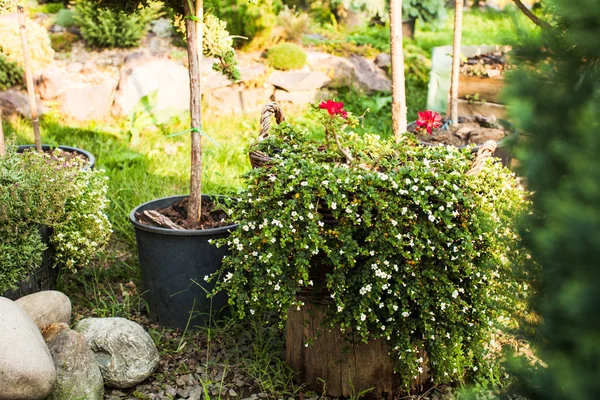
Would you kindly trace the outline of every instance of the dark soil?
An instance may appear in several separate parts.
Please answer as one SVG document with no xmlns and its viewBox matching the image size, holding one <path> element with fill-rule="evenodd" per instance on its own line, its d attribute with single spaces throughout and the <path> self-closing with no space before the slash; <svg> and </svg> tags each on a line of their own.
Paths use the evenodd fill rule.
<svg viewBox="0 0 600 400">
<path fill-rule="evenodd" d="M 160 208 L 155 210 L 176 224 L 187 230 L 209 229 L 227 226 L 233 224 L 228 220 L 228 216 L 218 204 L 209 200 L 203 200 L 202 205 L 202 213 L 200 222 L 187 220 L 187 215 L 188 197 L 165 208 Z M 140 223 L 157 226 L 155 223 L 144 218 L 138 219 Z"/>
<path fill-rule="evenodd" d="M 50 155 L 54 157 L 57 150 L 61 153 L 61 155 L 67 162 L 71 161 L 75 159 L 80 159 L 84 165 L 89 161 L 87 157 L 83 154 L 73 151 L 71 151 L 64 149 L 53 148 L 49 150 L 43 150 L 43 152 Z M 35 148 L 32 147 L 25 150 L 26 151 L 35 151 Z"/>
<path fill-rule="evenodd" d="M 504 73 L 504 71 L 510 68 L 508 61 L 506 52 L 496 51 L 477 55 L 470 57 L 465 61 L 461 62 L 460 73 L 463 74 L 473 76 L 480 76 L 497 77 Z"/>
<path fill-rule="evenodd" d="M 424 133 L 420 133 L 416 134 L 417 138 L 422 142 L 437 144 L 453 145 L 458 147 L 473 144 L 477 145 L 482 144 L 488 140 L 500 141 L 506 134 L 504 127 L 493 117 L 482 117 L 476 116 L 474 117 L 459 117 L 459 123 L 457 127 L 453 127 L 448 123 L 448 117 L 443 117 L 442 121 L 444 125 L 438 129 L 434 129 L 432 134 Z M 411 132 L 416 133 L 417 128 L 416 124 L 413 124 L 407 129 Z"/>
</svg>

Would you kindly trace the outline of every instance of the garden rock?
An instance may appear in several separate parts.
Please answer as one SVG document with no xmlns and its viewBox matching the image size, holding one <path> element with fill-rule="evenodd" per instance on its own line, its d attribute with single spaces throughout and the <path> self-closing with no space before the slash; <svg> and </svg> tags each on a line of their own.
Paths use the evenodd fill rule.
<svg viewBox="0 0 600 400">
<path fill-rule="evenodd" d="M 173 36 L 174 30 L 170 20 L 166 18 L 160 18 L 151 22 L 151 31 L 157 36 L 161 38 L 169 38 Z"/>
<path fill-rule="evenodd" d="M 386 53 L 379 53 L 376 58 L 374 62 L 376 66 L 385 70 L 391 68 L 391 58 L 390 54 Z"/>
<path fill-rule="evenodd" d="M 71 319 L 71 303 L 69 298 L 64 294 L 58 291 L 49 290 L 36 293 L 22 297 L 14 302 L 26 312 L 39 329 L 43 330 L 54 323 L 64 323 L 69 324 Z"/>
<path fill-rule="evenodd" d="M 29 400 L 45 399 L 51 391 L 56 379 L 56 371 L 49 351 L 37 327 L 23 310 L 11 300 L 0 296 L 0 400 Z"/>
<path fill-rule="evenodd" d="M 0 109 L 2 109 L 4 116 L 22 116 L 28 119 L 32 118 L 29 106 L 28 98 L 26 93 L 13 90 L 9 90 L 4 92 L 0 92 Z M 45 113 L 46 109 L 38 102 L 38 114 L 41 115 Z"/>
<path fill-rule="evenodd" d="M 63 70 L 55 66 L 51 66 L 41 72 L 40 76 L 37 81 L 37 90 L 41 99 L 46 100 L 54 99 L 62 95 L 64 92 L 66 81 L 66 76 Z"/>
<path fill-rule="evenodd" d="M 189 109 L 189 98 L 190 100 L 188 70 L 180 63 L 167 59 L 153 59 L 130 67 L 126 66 L 122 71 L 113 107 L 113 113 L 118 116 L 125 116 L 129 115 L 142 98 L 154 92 L 156 93 L 156 103 L 153 107 L 153 111 L 169 109 L 184 111 Z"/>
<path fill-rule="evenodd" d="M 293 104 L 300 105 L 311 103 L 317 100 L 318 91 L 316 89 L 310 90 L 289 92 L 287 91 L 279 89 L 275 91 L 274 97 L 275 101 L 280 102 L 289 102 Z"/>
<path fill-rule="evenodd" d="M 331 80 L 324 72 L 318 71 L 300 72 L 302 71 L 278 71 L 270 75 L 267 82 L 288 92 L 297 91 L 309 91 L 319 89 L 326 85 Z"/>
<path fill-rule="evenodd" d="M 61 110 L 63 114 L 81 121 L 96 120 L 102 119 L 110 115 L 111 106 L 117 82 L 111 77 L 107 75 L 99 73 L 89 78 L 87 82 L 73 82 L 66 88 L 62 100 Z"/>
<path fill-rule="evenodd" d="M 86 338 L 94 354 L 101 371 L 106 386 L 118 388 L 129 388 L 149 377 L 159 363 L 159 354 L 153 341 L 140 325 L 136 323 L 123 318 L 88 318 L 79 322 L 75 329 Z"/>
<path fill-rule="evenodd" d="M 104 390 L 104 382 L 99 367 L 91 350 L 84 336 L 77 332 L 72 330 L 65 324 L 60 324 L 60 330 L 50 338 L 47 344 L 53 359 L 57 374 L 57 380 L 53 390 L 47 400 L 74 400 L 78 399 L 99 400 L 103 398 Z"/>
<path fill-rule="evenodd" d="M 374 62 L 360 56 L 354 55 L 347 59 L 342 57 L 332 56 L 324 59 L 316 58 L 313 63 L 313 69 L 324 72 L 332 79 L 328 86 L 336 88 L 350 86 L 356 86 L 368 92 L 379 91 L 384 92 L 391 91 L 391 81 L 387 76 L 384 71 L 376 66 Z"/>
</svg>

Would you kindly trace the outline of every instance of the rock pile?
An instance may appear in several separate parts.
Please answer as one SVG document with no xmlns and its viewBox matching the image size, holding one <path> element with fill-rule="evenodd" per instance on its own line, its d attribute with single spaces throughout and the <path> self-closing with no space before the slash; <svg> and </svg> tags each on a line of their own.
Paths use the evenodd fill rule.
<svg viewBox="0 0 600 400">
<path fill-rule="evenodd" d="M 71 317 L 71 303 L 67 296 L 57 291 L 44 291 L 24 297 L 15 301 L 0 297 L 0 400 L 73 400 L 77 399 L 100 400 L 104 394 L 104 386 L 120 388 L 133 387 L 150 376 L 159 363 L 159 354 L 150 336 L 137 324 L 122 318 L 90 318 L 80 321 L 74 331 L 69 328 Z"/>
</svg>

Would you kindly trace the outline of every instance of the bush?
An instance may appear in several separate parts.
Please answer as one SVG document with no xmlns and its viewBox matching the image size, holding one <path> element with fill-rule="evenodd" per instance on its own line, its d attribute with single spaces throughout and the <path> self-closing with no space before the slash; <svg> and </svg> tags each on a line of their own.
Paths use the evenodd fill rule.
<svg viewBox="0 0 600 400">
<path fill-rule="evenodd" d="M 55 256 L 59 263 L 70 269 L 85 267 L 90 260 L 107 241 L 111 231 L 110 224 L 105 213 L 107 206 L 107 179 L 102 171 L 82 170 L 82 161 L 77 158 L 67 161 L 61 151 L 55 151 L 53 155 L 28 151 L 23 154 L 17 154 L 14 146 L 8 146 L 6 155 L 0 159 L 0 293 L 14 288 L 41 264 L 41 253 L 45 248 L 39 234 L 39 224 L 45 225 L 53 230 L 50 240 L 55 246 Z"/>
<path fill-rule="evenodd" d="M 73 43 L 79 40 L 78 36 L 70 32 L 61 32 L 55 33 L 50 34 L 51 44 L 52 42 L 52 48 L 57 52 L 61 53 L 70 52 L 72 48 Z"/>
<path fill-rule="evenodd" d="M 32 69 L 39 72 L 53 60 L 54 52 L 51 46 L 50 38 L 46 29 L 33 21 L 27 19 L 26 23 L 27 29 L 27 35 L 32 64 Z M 0 18 L 0 53 L 2 53 L 12 62 L 23 68 L 23 57 L 19 27 L 17 19 L 9 17 L 7 18 Z"/>
<path fill-rule="evenodd" d="M 277 17 L 278 24 L 277 31 L 278 31 L 277 36 L 285 41 L 294 42 L 299 42 L 302 38 L 303 34 L 307 31 L 310 20 L 308 14 L 304 13 L 297 13 L 286 6 L 279 14 Z"/>
<path fill-rule="evenodd" d="M 436 21 L 439 22 L 443 21 L 446 16 L 445 1 L 443 0 L 404 0 L 402 8 L 403 10 L 403 18 L 418 18 L 424 23 Z"/>
<path fill-rule="evenodd" d="M 292 43 L 282 43 L 272 48 L 268 51 L 267 58 L 268 62 L 273 68 L 286 71 L 287 70 L 300 69 L 305 65 L 307 57 L 306 52 L 300 47 Z"/>
<path fill-rule="evenodd" d="M 61 9 L 54 17 L 54 24 L 67 28 L 75 25 L 75 12 L 69 9 Z"/>
<path fill-rule="evenodd" d="M 17 64 L 8 60 L 1 52 L 0 54 L 0 91 L 6 90 L 11 87 L 23 83 L 23 69 Z"/>
<path fill-rule="evenodd" d="M 75 5 L 75 22 L 81 29 L 81 34 L 89 46 L 97 48 L 125 48 L 138 46 L 142 37 L 147 33 L 149 22 L 155 18 L 158 14 L 156 10 L 152 8 L 147 8 L 141 9 L 129 15 L 121 12 L 98 8 L 97 3 L 89 0 L 78 0 Z"/>
<path fill-rule="evenodd" d="M 419 350 L 427 351 L 434 382 L 462 381 L 488 370 L 485 346 L 490 343 L 493 326 L 506 323 L 524 289 L 509 261 L 527 257 L 521 250 L 515 219 L 527 211 L 526 193 L 512 173 L 490 158 L 478 174 L 466 175 L 472 164 L 471 151 L 442 146 L 421 146 L 411 133 L 398 142 L 381 140 L 375 136 L 340 132 L 339 143 L 331 138 L 326 144 L 309 140 L 304 132 L 285 122 L 276 127 L 268 138 L 257 145 L 259 150 L 274 157 L 271 167 L 254 169 L 246 175 L 247 192 L 232 204 L 230 217 L 239 222 L 239 228 L 220 243 L 229 247 L 232 253 L 224 258 L 219 287 L 226 289 L 239 317 L 276 311 L 284 321 L 290 308 L 302 307 L 311 297 L 297 298 L 300 293 L 310 293 L 325 301 L 327 319 L 323 329 L 340 329 L 365 341 L 375 338 L 387 339 L 400 378 L 408 385 L 420 368 Z M 345 125 L 356 126 L 357 118 L 336 107 L 333 117 L 324 110 L 318 110 L 330 136 Z M 322 214 L 318 207 L 327 207 L 331 216 Z M 338 147 L 353 156 L 341 155 Z"/>
</svg>

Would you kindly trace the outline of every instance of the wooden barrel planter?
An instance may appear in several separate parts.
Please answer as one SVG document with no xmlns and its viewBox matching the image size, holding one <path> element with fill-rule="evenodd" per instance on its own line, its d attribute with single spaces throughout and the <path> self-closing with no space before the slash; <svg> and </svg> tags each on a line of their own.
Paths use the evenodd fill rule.
<svg viewBox="0 0 600 400">
<path fill-rule="evenodd" d="M 323 305 L 306 303 L 300 310 L 289 310 L 286 328 L 286 362 L 297 374 L 294 379 L 300 384 L 304 383 L 306 388 L 331 397 L 361 397 L 369 399 L 393 399 L 408 394 L 401 383 L 401 378 L 394 370 L 394 361 L 389 355 L 390 349 L 387 341 L 382 338 L 363 343 L 357 335 L 350 334 L 356 340 L 348 340 L 348 336 L 337 329 L 328 330 L 321 325 L 325 317 Z M 412 384 L 411 391 L 422 392 L 428 384 L 429 370 L 426 356 L 423 351 L 423 372 L 419 374 Z"/>
</svg>

